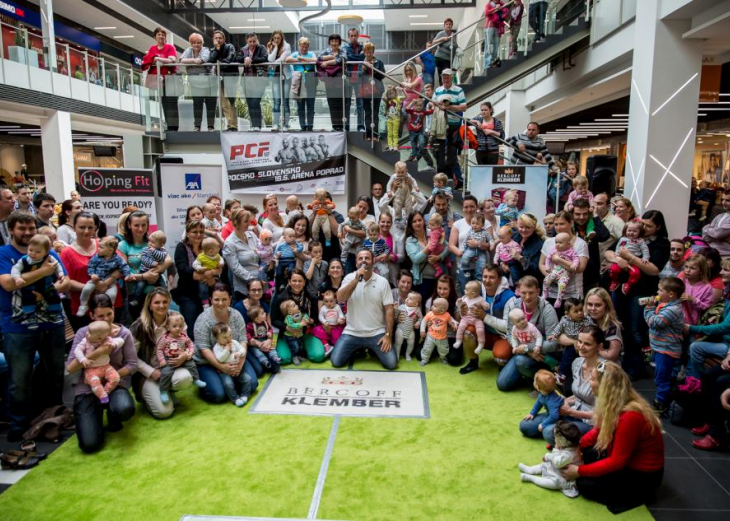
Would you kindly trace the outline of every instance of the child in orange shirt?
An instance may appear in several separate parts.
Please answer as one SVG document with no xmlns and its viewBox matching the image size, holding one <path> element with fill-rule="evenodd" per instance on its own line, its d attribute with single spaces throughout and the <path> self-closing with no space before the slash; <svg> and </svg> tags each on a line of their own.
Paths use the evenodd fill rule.
<svg viewBox="0 0 730 521">
<path fill-rule="evenodd" d="M 438 298 L 433 301 L 432 310 L 421 320 L 421 341 L 425 341 L 424 345 L 421 352 L 421 358 L 420 365 L 425 366 L 430 360 L 434 347 L 438 350 L 438 353 L 442 363 L 447 364 L 446 358 L 449 348 L 447 334 L 449 325 L 453 330 L 457 329 L 458 324 L 448 312 L 448 301 L 443 298 Z"/>
</svg>

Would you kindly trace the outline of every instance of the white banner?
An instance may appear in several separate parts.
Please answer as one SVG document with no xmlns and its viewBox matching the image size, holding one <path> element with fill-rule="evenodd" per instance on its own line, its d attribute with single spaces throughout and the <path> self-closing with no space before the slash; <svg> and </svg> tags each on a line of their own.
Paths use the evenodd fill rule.
<svg viewBox="0 0 730 521">
<path fill-rule="evenodd" d="M 111 236 L 116 233 L 120 215 L 125 207 L 134 206 L 148 214 L 150 221 L 149 231 L 155 231 L 157 227 L 157 214 L 154 195 L 152 170 L 136 169 L 94 168 L 79 168 L 79 192 L 81 196 L 84 210 L 96 213 L 107 226 L 108 232 Z"/>
<path fill-rule="evenodd" d="M 514 166 L 508 165 L 482 165 L 470 167 L 470 192 L 479 199 L 490 197 L 494 200 L 496 206 L 502 203 L 504 194 L 509 190 L 513 190 L 517 193 L 518 199 L 517 207 L 520 213 L 530 213 L 536 217 L 541 226 L 543 218 L 546 214 L 547 199 L 548 167 L 544 165 L 533 166 L 529 165 Z"/>
<path fill-rule="evenodd" d="M 222 151 L 226 164 L 230 188 L 233 193 L 265 194 L 273 192 L 311 194 L 318 188 L 324 188 L 332 194 L 343 194 L 345 189 L 346 157 L 346 134 L 342 132 L 308 132 L 286 133 L 236 132 L 221 132 Z"/>
<path fill-rule="evenodd" d="M 251 409 L 251 413 L 276 414 L 333 415 L 376 417 L 429 418 L 430 413 L 424 372 L 414 372 L 313 370 L 294 370 L 281 370 L 270 378 Z"/>
<path fill-rule="evenodd" d="M 161 206 L 163 228 L 168 238 L 167 248 L 171 252 L 183 237 L 187 208 L 194 205 L 202 206 L 210 196 L 214 195 L 222 199 L 223 195 L 222 166 L 210 165 L 201 166 L 181 164 L 168 164 L 162 163 L 160 167 L 161 197 Z"/>
</svg>

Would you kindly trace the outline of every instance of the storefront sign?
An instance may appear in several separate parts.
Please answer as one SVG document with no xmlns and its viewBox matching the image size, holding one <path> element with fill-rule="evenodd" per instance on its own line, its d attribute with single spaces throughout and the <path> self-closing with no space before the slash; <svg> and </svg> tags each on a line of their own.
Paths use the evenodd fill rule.
<svg viewBox="0 0 730 521">
<path fill-rule="evenodd" d="M 377 417 L 430 418 L 430 414 L 425 374 L 420 372 L 354 371 L 320 370 L 294 370 L 282 370 L 270 378 L 251 409 L 251 413 L 274 414 L 330 415 Z"/>
<path fill-rule="evenodd" d="M 259 133 L 253 132 L 221 132 L 222 151 L 226 162 L 229 183 L 232 191 L 239 193 L 264 194 L 273 192 L 311 194 L 318 188 L 324 188 L 332 194 L 343 194 L 345 186 L 346 148 L 346 136 L 344 132 Z"/>
<path fill-rule="evenodd" d="M 543 165 L 535 166 L 498 166 L 483 165 L 470 167 L 470 192 L 480 200 L 486 197 L 492 197 L 496 207 L 504 201 L 504 196 L 509 190 L 517 193 L 517 208 L 521 213 L 528 212 L 534 215 L 540 223 L 546 213 L 548 174 L 548 167 Z"/>
<path fill-rule="evenodd" d="M 140 210 L 148 214 L 150 219 L 150 231 L 157 230 L 157 216 L 153 186 L 152 170 L 123 169 L 107 168 L 80 168 L 79 173 L 79 192 L 81 196 L 84 209 L 96 213 L 106 224 L 110 233 L 114 233 L 117 228 L 119 218 L 126 206 L 135 206 Z"/>
<path fill-rule="evenodd" d="M 187 208 L 193 205 L 202 206 L 210 196 L 214 195 L 220 198 L 223 191 L 223 178 L 222 167 L 213 165 L 202 166 L 161 163 L 160 168 L 160 186 L 161 198 L 159 207 L 161 212 L 160 220 L 168 237 L 168 248 L 174 249 L 175 245 L 181 240 L 184 232 Z"/>
</svg>

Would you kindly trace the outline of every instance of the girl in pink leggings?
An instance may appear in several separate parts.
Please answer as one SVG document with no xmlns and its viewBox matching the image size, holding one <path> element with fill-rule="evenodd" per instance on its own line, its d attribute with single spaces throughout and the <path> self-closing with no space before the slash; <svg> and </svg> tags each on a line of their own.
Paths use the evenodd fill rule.
<svg viewBox="0 0 730 521">
<path fill-rule="evenodd" d="M 124 342 L 121 338 L 115 339 L 110 338 L 110 325 L 103 321 L 95 321 L 89 325 L 86 337 L 77 346 L 74 352 L 76 359 L 84 366 L 84 382 L 90 386 L 92 391 L 99 399 L 102 404 L 109 404 L 109 395 L 117 386 L 120 380 L 120 376 L 110 364 L 110 356 L 106 355 L 90 359 L 86 357 L 103 345 L 112 345 L 119 348 Z"/>
<path fill-rule="evenodd" d="M 329 290 L 324 293 L 323 298 L 324 304 L 319 314 L 319 322 L 312 330 L 312 335 L 319 339 L 323 343 L 325 350 L 325 357 L 329 354 L 344 330 L 345 321 L 345 317 L 339 305 L 338 305 L 334 291 Z M 329 328 L 329 332 L 322 326 L 326 324 Z"/>
</svg>

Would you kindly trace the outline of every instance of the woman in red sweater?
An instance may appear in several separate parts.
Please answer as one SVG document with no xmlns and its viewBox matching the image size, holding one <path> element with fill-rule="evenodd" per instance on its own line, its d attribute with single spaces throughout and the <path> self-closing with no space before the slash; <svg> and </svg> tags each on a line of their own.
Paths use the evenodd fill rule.
<svg viewBox="0 0 730 521">
<path fill-rule="evenodd" d="M 166 31 L 161 27 L 156 27 L 153 32 L 156 43 L 150 47 L 143 60 L 141 69 L 148 73 L 145 83 L 145 86 L 151 89 L 160 89 L 161 103 L 168 131 L 178 131 L 178 112 L 177 108 L 179 96 L 183 94 L 181 77 L 176 75 L 177 68 L 169 65 L 177 63 L 177 54 L 175 46 L 166 42 Z M 157 71 L 159 64 L 159 77 Z"/>
<path fill-rule="evenodd" d="M 655 492 L 661 483 L 664 471 L 664 445 L 660 421 L 647 402 L 632 387 L 628 377 L 618 364 L 611 362 L 601 362 L 593 372 L 591 386 L 597 399 L 594 415 L 594 428 L 583 436 L 580 443 L 584 464 L 580 466 L 570 465 L 562 473 L 567 480 L 577 479 L 578 490 L 586 498 L 605 504 L 612 513 L 624 512 L 652 500 Z"/>
</svg>

